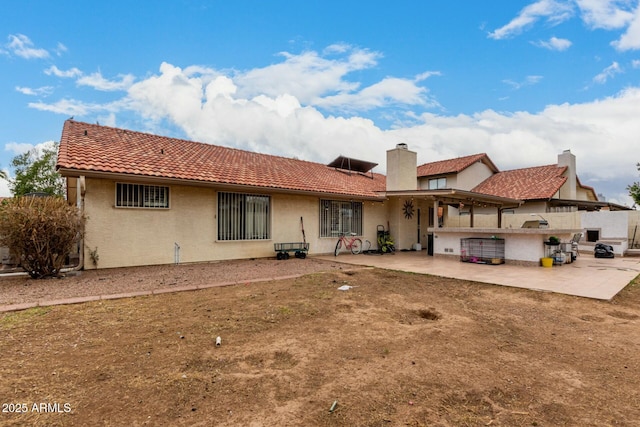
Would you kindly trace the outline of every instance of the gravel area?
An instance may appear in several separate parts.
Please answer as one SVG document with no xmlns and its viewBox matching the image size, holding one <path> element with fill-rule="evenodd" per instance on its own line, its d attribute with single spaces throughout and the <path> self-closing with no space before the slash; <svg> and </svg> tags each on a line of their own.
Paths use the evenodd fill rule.
<svg viewBox="0 0 640 427">
<path fill-rule="evenodd" d="M 333 270 L 352 269 L 349 265 L 309 257 L 305 259 L 292 258 L 280 261 L 271 258 L 246 260 L 236 260 L 197 264 L 152 266 L 70 272 L 63 278 L 34 280 L 26 276 L 0 276 L 0 307 L 10 309 L 11 305 L 38 303 L 44 305 L 48 302 L 79 298 L 107 296 L 135 293 L 147 293 L 224 285 L 308 274 Z"/>
</svg>

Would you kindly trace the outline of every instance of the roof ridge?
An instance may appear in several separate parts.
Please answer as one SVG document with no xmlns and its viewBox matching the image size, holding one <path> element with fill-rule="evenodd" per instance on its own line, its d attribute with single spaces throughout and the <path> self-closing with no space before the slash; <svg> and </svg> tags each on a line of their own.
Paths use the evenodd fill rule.
<svg viewBox="0 0 640 427">
<path fill-rule="evenodd" d="M 487 153 L 478 153 L 474 154 L 462 156 L 461 156 L 445 159 L 433 161 L 434 162 L 426 162 L 420 165 L 418 165 L 418 167 L 426 165 L 434 164 L 438 163 L 454 161 L 468 158 L 477 157 L 487 156 L 488 157 Z"/>
<path fill-rule="evenodd" d="M 546 165 L 530 166 L 528 167 L 511 169 L 498 172 L 499 173 L 503 173 L 516 171 L 525 170 L 536 169 L 540 169 L 552 167 L 556 167 L 560 169 L 566 168 L 566 166 L 560 166 L 557 164 L 550 164 Z"/>
</svg>

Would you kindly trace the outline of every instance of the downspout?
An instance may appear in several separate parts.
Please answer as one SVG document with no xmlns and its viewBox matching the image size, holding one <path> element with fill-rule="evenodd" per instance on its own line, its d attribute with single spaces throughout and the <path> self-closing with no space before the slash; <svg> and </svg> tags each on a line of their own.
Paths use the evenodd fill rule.
<svg viewBox="0 0 640 427">
<path fill-rule="evenodd" d="M 174 264 L 177 265 L 180 263 L 180 247 L 178 243 L 176 242 L 174 242 Z"/>
<path fill-rule="evenodd" d="M 78 189 L 81 197 L 77 201 L 77 203 L 82 215 L 84 216 L 85 204 L 86 181 L 84 176 L 80 175 L 78 179 Z M 84 269 L 84 250 L 85 246 L 84 237 L 84 229 L 79 244 L 79 260 L 78 265 L 66 271 L 78 271 Z"/>
</svg>

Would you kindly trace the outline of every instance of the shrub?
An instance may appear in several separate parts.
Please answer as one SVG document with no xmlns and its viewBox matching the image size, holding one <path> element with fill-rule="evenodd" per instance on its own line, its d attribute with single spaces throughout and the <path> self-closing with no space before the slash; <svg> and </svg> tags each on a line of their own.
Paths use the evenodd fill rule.
<svg viewBox="0 0 640 427">
<path fill-rule="evenodd" d="M 10 252 L 18 261 L 24 270 L 33 278 L 55 277 L 59 275 L 67 257 L 84 231 L 85 218 L 77 207 L 69 205 L 62 197 L 38 197 L 24 196 L 5 200 L 0 208 L 0 244 L 9 248 Z"/>
</svg>

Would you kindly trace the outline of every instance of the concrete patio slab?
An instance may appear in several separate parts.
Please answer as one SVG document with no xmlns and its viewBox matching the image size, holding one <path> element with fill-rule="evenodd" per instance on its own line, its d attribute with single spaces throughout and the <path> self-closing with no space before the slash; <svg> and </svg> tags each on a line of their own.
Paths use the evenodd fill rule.
<svg viewBox="0 0 640 427">
<path fill-rule="evenodd" d="M 549 268 L 530 266 L 519 266 L 506 264 L 496 265 L 465 263 L 453 258 L 427 256 L 426 251 L 415 251 L 381 255 L 362 255 L 341 254 L 337 257 L 331 256 L 320 256 L 321 259 L 338 261 L 343 263 L 419 273 L 505 286 L 552 292 L 604 300 L 610 300 L 633 280 L 640 272 L 640 258 L 617 258 L 609 259 L 595 258 L 590 254 L 581 254 L 575 262 Z"/>
</svg>

